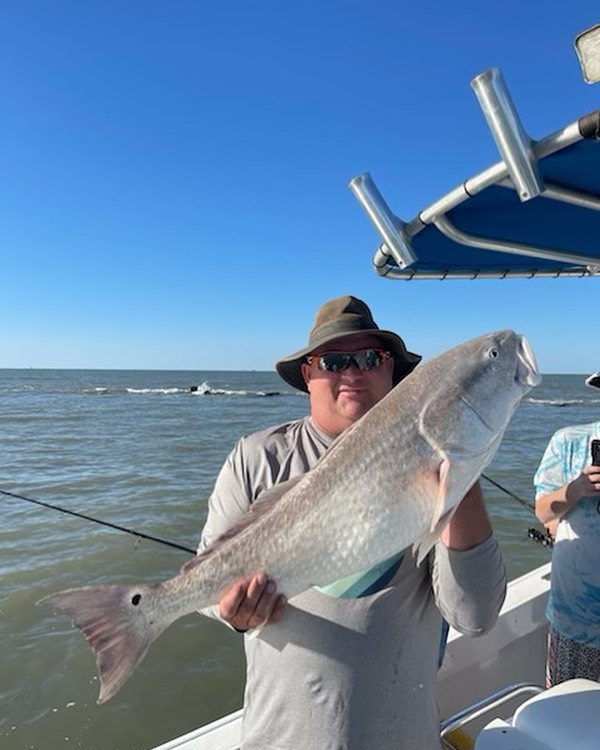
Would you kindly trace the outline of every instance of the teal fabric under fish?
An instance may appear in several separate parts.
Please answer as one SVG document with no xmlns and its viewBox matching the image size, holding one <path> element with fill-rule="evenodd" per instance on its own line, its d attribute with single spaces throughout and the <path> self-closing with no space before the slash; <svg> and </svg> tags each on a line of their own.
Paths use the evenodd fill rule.
<svg viewBox="0 0 600 750">
<path fill-rule="evenodd" d="M 371 595 L 386 587 L 394 577 L 399 568 L 404 556 L 404 552 L 400 553 L 365 571 L 340 579 L 326 586 L 314 586 L 315 589 L 330 596 L 338 598 L 359 598 Z M 438 663 L 441 667 L 445 652 L 449 630 L 449 624 L 443 619 L 440 639 Z"/>
<path fill-rule="evenodd" d="M 338 580 L 324 586 L 316 586 L 315 589 L 330 596 L 338 598 L 358 598 L 371 595 L 386 587 L 394 577 L 399 568 L 405 553 L 401 552 L 369 569 Z"/>
</svg>

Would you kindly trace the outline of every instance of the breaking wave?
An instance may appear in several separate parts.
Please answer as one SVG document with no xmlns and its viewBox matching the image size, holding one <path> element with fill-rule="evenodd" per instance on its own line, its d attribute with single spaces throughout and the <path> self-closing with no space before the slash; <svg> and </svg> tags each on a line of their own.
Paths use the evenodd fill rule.
<svg viewBox="0 0 600 750">
<path fill-rule="evenodd" d="M 138 395 L 178 395 L 183 394 L 195 396 L 234 396 L 257 397 L 270 397 L 283 395 L 280 391 L 274 390 L 260 390 L 238 389 L 240 390 L 211 387 L 207 380 L 198 385 L 191 385 L 185 388 L 179 387 L 146 387 L 142 388 L 128 387 L 109 387 L 101 386 L 82 389 L 82 392 L 94 395 L 121 395 L 125 394 Z"/>
<path fill-rule="evenodd" d="M 543 399 L 530 397 L 523 399 L 523 401 L 534 405 L 557 407 L 572 407 L 595 403 L 600 403 L 600 399 L 563 399 L 553 398 Z"/>
</svg>

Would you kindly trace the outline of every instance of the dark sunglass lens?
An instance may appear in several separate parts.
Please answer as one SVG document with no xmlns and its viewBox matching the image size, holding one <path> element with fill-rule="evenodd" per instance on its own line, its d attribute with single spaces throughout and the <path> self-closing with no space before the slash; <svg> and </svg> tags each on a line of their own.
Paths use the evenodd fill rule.
<svg viewBox="0 0 600 750">
<path fill-rule="evenodd" d="M 319 369 L 330 372 L 338 373 L 342 371 L 348 367 L 350 358 L 349 355 L 342 353 L 327 353 L 319 357 Z"/>
<path fill-rule="evenodd" d="M 360 370 L 365 371 L 370 371 L 379 365 L 382 360 L 381 356 L 376 350 L 366 350 L 354 356 Z"/>
</svg>

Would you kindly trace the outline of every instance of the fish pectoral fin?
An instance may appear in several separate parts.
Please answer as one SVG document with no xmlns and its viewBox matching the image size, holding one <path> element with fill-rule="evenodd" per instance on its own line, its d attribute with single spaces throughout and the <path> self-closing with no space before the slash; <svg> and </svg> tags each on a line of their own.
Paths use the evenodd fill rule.
<svg viewBox="0 0 600 750">
<path fill-rule="evenodd" d="M 438 484 L 437 497 L 429 529 L 413 544 L 413 553 L 417 554 L 417 564 L 419 565 L 439 539 L 445 527 L 449 524 L 457 510 L 464 495 L 456 498 L 456 483 L 453 491 L 450 486 L 451 482 L 462 484 L 463 477 L 455 475 L 452 479 L 451 472 L 453 462 L 446 456 L 440 464 L 438 472 Z M 473 483 L 465 485 L 464 494 Z M 454 494 L 455 500 L 449 505 L 449 500 Z"/>
<path fill-rule="evenodd" d="M 448 507 L 447 500 L 449 493 L 450 474 L 452 463 L 447 456 L 442 461 L 438 469 L 437 496 L 429 530 L 422 535 L 413 546 L 413 550 L 417 555 L 417 564 L 419 565 L 435 544 L 439 538 L 443 530 L 453 516 L 457 506 Z"/>
<path fill-rule="evenodd" d="M 445 511 L 445 512 L 429 530 L 423 534 L 419 540 L 413 545 L 413 553 L 417 553 L 417 565 L 419 565 L 439 539 L 445 527 L 450 523 L 460 504 L 458 501 L 457 503 Z"/>
<path fill-rule="evenodd" d="M 417 565 L 420 565 L 430 551 L 440 538 L 442 532 L 453 516 L 458 506 L 454 506 L 445 513 L 438 521 L 436 525 L 422 535 L 413 546 L 413 551 L 417 556 Z"/>
<path fill-rule="evenodd" d="M 437 498 L 430 526 L 429 533 L 434 533 L 440 522 L 447 513 L 446 501 L 448 493 L 451 463 L 446 456 L 441 463 L 438 470 L 438 487 Z"/>
</svg>

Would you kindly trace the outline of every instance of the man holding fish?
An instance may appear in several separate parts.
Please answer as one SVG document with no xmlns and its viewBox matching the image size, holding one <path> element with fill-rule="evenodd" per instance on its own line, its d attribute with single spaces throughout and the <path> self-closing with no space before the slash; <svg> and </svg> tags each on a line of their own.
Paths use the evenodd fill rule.
<svg viewBox="0 0 600 750">
<path fill-rule="evenodd" d="M 465 497 L 420 565 L 410 549 L 359 575 L 307 591 L 290 602 L 277 589 L 277 581 L 262 570 L 233 582 L 212 612 L 240 632 L 260 628 L 258 637 L 246 637 L 247 676 L 243 725 L 242 750 L 341 748 L 345 750 L 429 750 L 440 745 L 435 694 L 442 616 L 461 632 L 479 636 L 493 626 L 506 593 L 505 571 L 477 481 Z M 209 512 L 199 551 L 204 550 L 238 521 L 266 489 L 312 469 L 334 440 L 359 420 L 419 363 L 420 357 L 408 351 L 399 335 L 378 328 L 365 302 L 347 295 L 325 303 L 318 311 L 308 346 L 277 363 L 278 372 L 286 382 L 310 395 L 310 416 L 241 439 L 225 462 L 210 500 Z M 363 445 L 364 452 L 389 449 L 382 434 L 380 445 Z M 353 512 L 341 502 L 338 514 Z M 413 404 L 407 404 L 407 420 L 411 419 Z M 375 492 L 377 474 L 370 477 Z"/>
<path fill-rule="evenodd" d="M 415 368 L 419 360 L 396 334 L 379 329 L 365 303 L 348 295 L 326 302 L 319 311 L 307 347 L 277 363 L 279 374 L 293 386 L 310 394 L 310 415 L 241 439 L 228 458 L 215 485 L 198 554 L 170 579 L 149 584 L 85 586 L 52 593 L 40 600 L 70 617 L 83 632 L 96 657 L 100 680 L 99 704 L 108 700 L 120 690 L 157 637 L 179 618 L 198 610 L 214 615 L 240 631 L 254 631 L 245 638 L 247 668 L 242 750 L 400 750 L 428 750 L 439 745 L 435 690 L 443 619 L 465 634 L 480 635 L 494 625 L 506 591 L 505 573 L 477 480 L 496 453 L 510 419 L 523 395 L 540 380 L 528 341 L 509 329 L 486 334 L 461 344 Z"/>
</svg>

